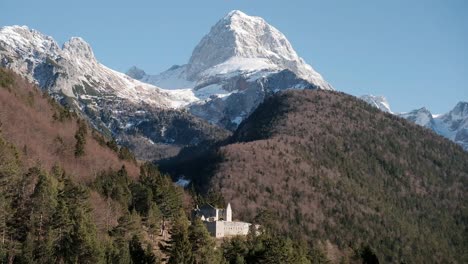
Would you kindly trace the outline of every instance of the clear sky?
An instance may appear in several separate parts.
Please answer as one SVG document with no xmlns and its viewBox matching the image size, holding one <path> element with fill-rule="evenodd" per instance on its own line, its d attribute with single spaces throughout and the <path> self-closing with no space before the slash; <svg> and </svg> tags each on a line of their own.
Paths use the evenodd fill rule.
<svg viewBox="0 0 468 264">
<path fill-rule="evenodd" d="M 134 64 L 149 73 L 156 74 L 175 64 L 183 64 L 187 62 L 194 47 L 216 22 L 231 10 L 238 9 L 250 15 L 261 16 L 285 34 L 297 52 L 338 90 L 355 95 L 370 94 L 386 96 L 393 110 L 402 112 L 425 106 L 435 113 L 447 112 L 459 101 L 468 101 L 468 0 L 462 0 L 324 0 L 320 1 L 310 0 L 134 0 L 82 0 L 78 1 L 54 0 L 0 0 L 0 26 L 17 24 L 29 26 L 55 38 L 61 44 L 72 36 L 80 36 L 92 45 L 95 55 L 103 64 L 123 72 Z"/>
</svg>

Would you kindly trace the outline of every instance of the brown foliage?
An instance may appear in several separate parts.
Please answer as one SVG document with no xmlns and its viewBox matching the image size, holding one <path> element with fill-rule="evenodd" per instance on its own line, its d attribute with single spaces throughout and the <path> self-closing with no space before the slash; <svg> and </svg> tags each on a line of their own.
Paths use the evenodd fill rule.
<svg viewBox="0 0 468 264">
<path fill-rule="evenodd" d="M 60 166 L 76 180 L 82 182 L 92 181 L 98 172 L 110 168 L 117 170 L 124 164 L 132 177 L 136 178 L 139 172 L 137 166 L 133 163 L 120 160 L 115 152 L 101 145 L 92 137 L 91 133 L 87 133 L 84 155 L 76 158 L 74 154 L 76 141 L 75 136 L 77 129 L 76 117 L 65 118 L 61 122 L 57 117 L 63 109 L 47 96 L 42 94 L 37 86 L 31 84 L 26 80 L 8 70 L 0 69 L 2 75 L 8 75 L 13 77 L 15 83 L 7 89 L 0 87 L 0 115 L 1 129 L 5 138 L 14 144 L 21 152 L 21 160 L 26 167 L 39 165 L 49 171 L 55 163 Z"/>
<path fill-rule="evenodd" d="M 94 223 L 95 223 L 100 235 L 107 235 L 109 231 L 118 225 L 118 219 L 123 215 L 123 211 L 120 205 L 115 201 L 107 197 L 107 199 L 98 193 L 93 190 L 90 194 L 90 199 L 92 207 L 92 211 Z"/>
<path fill-rule="evenodd" d="M 253 220 L 258 213 L 265 210 L 272 212 L 278 228 L 291 236 L 324 241 L 329 240 L 340 248 L 369 244 L 375 247 L 380 258 L 386 262 L 426 262 L 431 259 L 437 262 L 451 262 L 468 258 L 463 252 L 467 234 L 466 229 L 468 162 L 468 154 L 455 144 L 428 130 L 397 117 L 382 112 L 351 96 L 334 92 L 304 90 L 281 93 L 268 99 L 239 127 L 230 142 L 217 150 L 216 157 L 206 158 L 207 163 L 191 175 L 195 182 L 204 184 L 209 178 L 211 190 L 222 193 L 226 201 L 230 202 L 237 217 L 246 220 Z"/>
</svg>

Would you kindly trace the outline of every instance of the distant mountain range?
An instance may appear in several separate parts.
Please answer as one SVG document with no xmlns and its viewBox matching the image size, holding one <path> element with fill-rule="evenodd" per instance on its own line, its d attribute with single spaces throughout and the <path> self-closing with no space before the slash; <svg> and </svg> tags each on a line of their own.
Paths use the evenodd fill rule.
<svg viewBox="0 0 468 264">
<path fill-rule="evenodd" d="M 140 158 L 150 159 L 173 155 L 181 147 L 224 138 L 232 131 L 269 95 L 285 89 L 333 89 L 324 79 L 299 57 L 283 34 L 260 18 L 249 16 L 239 11 L 232 11 L 218 22 L 200 42 L 194 50 L 188 64 L 174 67 L 158 75 L 148 75 L 134 66 L 126 75 L 108 68 L 97 61 L 89 44 L 80 38 L 73 37 L 60 48 L 53 38 L 23 26 L 8 26 L 0 29 L 0 65 L 13 70 L 32 81 L 65 105 L 80 112 L 89 119 L 96 128 L 135 150 L 145 149 L 144 153 L 136 152 Z"/>
<path fill-rule="evenodd" d="M 240 11 L 234 10 L 217 22 L 195 48 L 187 64 L 180 66 L 176 65 L 164 72 L 156 75 L 150 75 L 135 66 L 129 69 L 125 75 L 108 68 L 97 61 L 89 44 L 79 37 L 73 37 L 60 47 L 53 38 L 24 26 L 8 26 L 0 29 L 0 66 L 9 68 L 36 83 L 63 104 L 83 114 L 99 131 L 116 138 L 119 143 L 130 147 L 141 159 L 159 159 L 175 155 L 182 147 L 194 145 L 207 141 L 213 142 L 226 138 L 267 97 L 277 92 L 288 89 L 314 89 L 333 90 L 331 85 L 296 53 L 284 35 L 260 17 L 249 16 Z M 431 129 L 468 149 L 468 141 L 466 103 L 461 103 L 448 114 L 435 116 L 422 109 L 399 115 Z M 392 113 L 389 105 L 383 97 L 363 96 L 362 99 L 384 111 Z"/>
<path fill-rule="evenodd" d="M 390 108 L 390 106 L 386 99 L 382 96 L 365 95 L 360 97 L 363 100 L 375 107 L 385 112 L 391 113 L 404 118 L 419 125 L 432 130 L 438 134 L 447 138 L 458 144 L 468 151 L 468 102 L 459 102 L 449 113 L 434 115 L 425 107 L 405 113 L 393 113 Z"/>
</svg>

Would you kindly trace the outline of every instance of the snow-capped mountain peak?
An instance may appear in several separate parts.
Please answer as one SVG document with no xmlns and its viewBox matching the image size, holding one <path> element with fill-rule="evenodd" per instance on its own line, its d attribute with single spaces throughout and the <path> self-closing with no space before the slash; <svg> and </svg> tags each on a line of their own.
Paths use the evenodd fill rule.
<svg viewBox="0 0 468 264">
<path fill-rule="evenodd" d="M 234 16 L 248 16 L 245 13 L 239 10 L 233 10 L 229 12 L 224 18 L 225 19 L 229 19 L 233 17 Z"/>
<path fill-rule="evenodd" d="M 183 89 L 192 91 L 197 100 L 188 106 L 189 112 L 210 122 L 234 130 L 268 95 L 288 89 L 334 89 L 295 52 L 285 35 L 260 17 L 250 16 L 238 10 L 234 10 L 219 20 L 201 40 L 193 51 L 188 63 L 180 66 L 175 66 L 157 75 L 148 75 L 136 68 L 130 69 L 127 75 L 138 80 L 169 90 L 178 90 Z"/>
<path fill-rule="evenodd" d="M 28 28 L 27 26 L 21 26 L 15 25 L 13 26 L 7 26 L 0 28 L 0 49 L 6 50 L 9 47 L 15 47 L 15 55 L 20 56 L 36 57 L 40 53 L 46 53 L 52 56 L 56 55 L 60 50 L 60 48 L 56 42 L 52 37 L 45 35 L 36 30 Z"/>
<path fill-rule="evenodd" d="M 446 116 L 446 117 L 450 117 L 450 120 L 454 121 L 458 120 L 462 120 L 468 118 L 468 102 L 459 102 Z"/>
<path fill-rule="evenodd" d="M 434 121 L 431 113 L 427 108 L 423 107 L 422 108 L 414 110 L 410 112 L 406 113 L 401 113 L 400 116 L 413 122 L 421 126 L 423 126 L 429 128 L 434 128 Z"/>
<path fill-rule="evenodd" d="M 158 87 L 137 81 L 121 73 L 111 70 L 97 61 L 90 45 L 80 37 L 73 37 L 60 48 L 53 38 L 25 26 L 9 26 L 0 28 L 0 66 L 9 68 L 36 83 L 43 89 L 48 91 L 59 99 L 68 98 L 75 103 L 78 108 L 88 105 L 90 101 L 94 100 L 93 104 L 97 105 L 105 99 L 114 100 L 122 100 L 135 104 L 145 103 L 153 107 L 166 108 L 176 108 L 184 106 L 192 102 L 196 99 L 191 91 L 182 90 L 176 91 L 165 91 Z"/>
<path fill-rule="evenodd" d="M 83 59 L 88 61 L 90 60 L 95 62 L 96 60 L 92 49 L 90 45 L 84 40 L 80 37 L 72 37 L 69 41 L 65 42 L 62 49 L 69 57 L 69 59 L 72 58 L 76 58 Z"/>
<path fill-rule="evenodd" d="M 262 70 L 282 70 L 286 69 L 292 71 L 300 77 L 324 89 L 331 89 L 331 86 L 316 72 L 298 56 L 285 36 L 278 30 L 274 27 L 270 25 L 262 18 L 253 16 L 249 16 L 239 10 L 234 10 L 220 20 L 213 26 L 208 34 L 204 36 L 194 50 L 187 66 L 187 76 L 191 81 L 206 75 L 226 74 L 228 72 Z M 218 68 L 223 69 L 223 71 L 219 73 Z M 222 68 L 215 66 L 223 64 Z"/>
<path fill-rule="evenodd" d="M 435 115 L 431 114 L 430 110 L 424 107 L 405 113 L 395 114 L 424 127 L 431 129 L 438 134 L 447 138 L 462 146 L 466 150 L 468 150 L 468 102 L 459 102 L 451 111 L 445 114 L 439 114 Z"/>
<path fill-rule="evenodd" d="M 362 100 L 363 100 L 369 104 L 385 112 L 392 113 L 390 106 L 387 100 L 384 96 L 364 95 L 359 98 Z"/>
</svg>

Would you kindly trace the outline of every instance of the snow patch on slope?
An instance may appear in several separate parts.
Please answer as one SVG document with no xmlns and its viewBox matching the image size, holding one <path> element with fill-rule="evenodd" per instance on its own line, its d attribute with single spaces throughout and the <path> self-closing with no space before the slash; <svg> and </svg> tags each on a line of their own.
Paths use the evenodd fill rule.
<svg viewBox="0 0 468 264">
<path fill-rule="evenodd" d="M 185 72 L 186 68 L 186 65 L 182 66 L 173 66 L 168 70 L 160 74 L 156 75 L 146 75 L 142 78 L 140 80 L 147 83 L 153 84 L 162 88 L 171 90 L 176 89 L 190 89 L 195 87 L 196 82 L 187 80 Z"/>
</svg>

